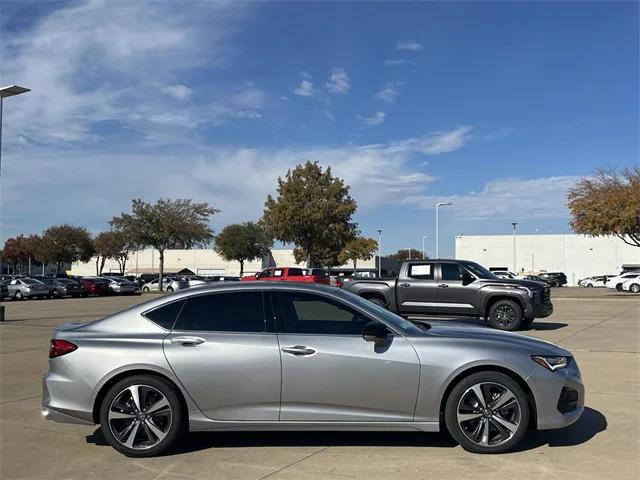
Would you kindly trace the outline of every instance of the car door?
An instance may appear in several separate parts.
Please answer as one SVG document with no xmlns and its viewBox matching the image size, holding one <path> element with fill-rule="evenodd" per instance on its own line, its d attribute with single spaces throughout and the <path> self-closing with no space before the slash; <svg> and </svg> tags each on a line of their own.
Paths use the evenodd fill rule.
<svg viewBox="0 0 640 480">
<path fill-rule="evenodd" d="M 435 274 L 434 263 L 412 263 L 408 265 L 406 278 L 397 281 L 396 295 L 396 299 L 399 311 L 403 314 L 432 314 L 437 313 L 437 299 L 438 289 Z"/>
<path fill-rule="evenodd" d="M 278 290 L 272 292 L 282 361 L 282 393 L 280 421 L 336 421 L 359 422 L 386 421 L 413 421 L 420 371 L 419 359 L 412 345 L 403 336 L 394 334 L 382 345 L 363 339 L 362 328 L 373 319 L 343 302 L 320 293 L 302 292 L 294 290 Z"/>
<path fill-rule="evenodd" d="M 458 263 L 452 262 L 442 262 L 438 266 L 436 273 L 438 277 L 438 313 L 444 315 L 475 315 L 476 309 L 471 300 L 473 299 L 475 287 L 472 282 L 467 280 L 463 281 L 463 276 L 466 272 Z"/>
<path fill-rule="evenodd" d="M 185 302 L 175 326 L 164 342 L 165 355 L 177 377 L 203 413 L 210 419 L 229 421 L 277 421 L 279 416 L 281 374 L 280 355 L 277 336 L 265 321 L 263 292 L 259 290 L 243 291 L 223 291 L 191 296 Z"/>
</svg>

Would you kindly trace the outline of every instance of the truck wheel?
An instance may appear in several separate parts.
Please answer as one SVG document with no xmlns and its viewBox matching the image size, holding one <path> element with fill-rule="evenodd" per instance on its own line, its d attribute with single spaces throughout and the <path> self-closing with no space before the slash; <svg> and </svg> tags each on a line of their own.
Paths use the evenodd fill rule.
<svg viewBox="0 0 640 480">
<path fill-rule="evenodd" d="M 522 309 L 519 304 L 512 300 L 499 300 L 493 304 L 489 312 L 488 322 L 491 327 L 501 330 L 510 331 L 518 330 L 524 324 L 523 313 Z"/>
<path fill-rule="evenodd" d="M 386 309 L 387 307 L 387 305 L 385 301 L 377 297 L 371 297 L 373 298 L 368 298 L 369 301 L 381 307 Z"/>
</svg>

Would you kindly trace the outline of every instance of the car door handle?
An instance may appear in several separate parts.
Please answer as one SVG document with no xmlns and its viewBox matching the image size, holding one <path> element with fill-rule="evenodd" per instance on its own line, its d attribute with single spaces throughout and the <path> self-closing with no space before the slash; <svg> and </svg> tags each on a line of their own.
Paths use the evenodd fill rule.
<svg viewBox="0 0 640 480">
<path fill-rule="evenodd" d="M 410 287 L 410 283 L 401 283 L 399 286 L 402 288 L 406 288 Z"/>
<path fill-rule="evenodd" d="M 284 352 L 297 356 L 307 356 L 316 353 L 315 349 L 309 347 L 297 345 L 297 346 L 287 347 L 283 347 L 280 349 Z"/>
<path fill-rule="evenodd" d="M 443 288 L 448 288 L 448 284 L 439 284 L 438 287 Z"/>
<path fill-rule="evenodd" d="M 196 346 L 205 342 L 206 341 L 204 338 L 192 336 L 178 336 L 180 337 L 175 337 L 170 340 L 173 344 L 176 344 L 184 346 L 191 347 Z"/>
</svg>

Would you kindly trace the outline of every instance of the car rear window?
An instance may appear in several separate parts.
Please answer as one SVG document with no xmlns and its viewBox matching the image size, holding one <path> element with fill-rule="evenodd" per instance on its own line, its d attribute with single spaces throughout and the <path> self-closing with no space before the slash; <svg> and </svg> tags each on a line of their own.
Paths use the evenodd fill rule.
<svg viewBox="0 0 640 480">
<path fill-rule="evenodd" d="M 172 329 L 177 318 L 186 300 L 180 300 L 166 304 L 154 309 L 143 313 L 143 316 L 159 326 L 168 330 Z"/>
<path fill-rule="evenodd" d="M 288 275 L 291 276 L 303 276 L 303 272 L 302 269 L 296 268 L 290 268 L 288 271 Z"/>
</svg>

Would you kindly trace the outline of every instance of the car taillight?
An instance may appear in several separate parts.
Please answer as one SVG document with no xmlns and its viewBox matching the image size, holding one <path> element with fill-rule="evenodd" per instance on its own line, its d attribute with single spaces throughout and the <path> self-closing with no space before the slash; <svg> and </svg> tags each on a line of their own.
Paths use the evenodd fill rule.
<svg viewBox="0 0 640 480">
<path fill-rule="evenodd" d="M 65 340 L 53 339 L 50 344 L 49 354 L 49 358 L 53 358 L 61 356 L 70 353 L 74 351 L 78 348 L 77 345 Z"/>
</svg>

